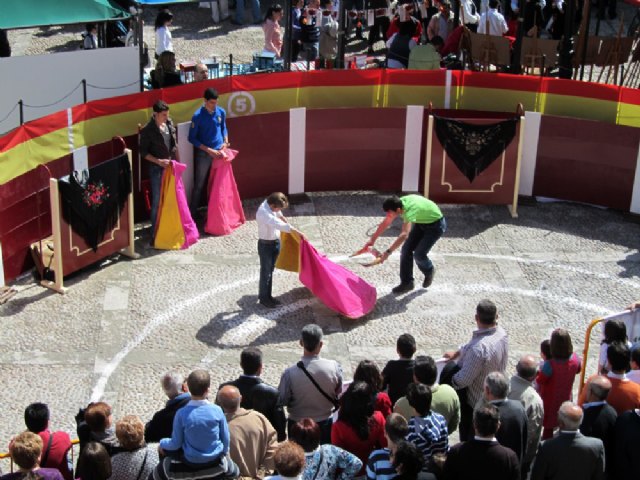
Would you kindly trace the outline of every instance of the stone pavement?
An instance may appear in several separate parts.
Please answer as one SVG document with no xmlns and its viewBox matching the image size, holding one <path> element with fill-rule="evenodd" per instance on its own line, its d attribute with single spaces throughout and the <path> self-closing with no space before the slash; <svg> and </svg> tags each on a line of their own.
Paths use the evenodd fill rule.
<svg viewBox="0 0 640 480">
<path fill-rule="evenodd" d="M 292 223 L 304 231 L 319 251 L 348 267 L 378 288 L 378 303 L 373 312 L 360 320 L 348 320 L 327 309 L 302 286 L 294 273 L 278 272 L 274 279 L 274 293 L 285 305 L 269 311 L 257 304 L 258 262 L 256 251 L 257 226 L 253 216 L 261 198 L 244 201 L 248 223 L 228 237 L 206 237 L 186 251 L 157 251 L 143 246 L 148 240 L 145 227 L 139 225 L 137 247 L 143 258 L 133 261 L 118 255 L 65 281 L 70 290 L 63 296 L 40 287 L 29 275 L 17 282 L 18 293 L 0 308 L 0 377 L 3 420 L 0 424 L 0 446 L 23 428 L 23 408 L 32 401 L 45 401 L 52 409 L 52 428 L 74 431 L 74 414 L 91 399 L 101 398 L 113 405 L 115 418 L 134 413 L 146 420 L 165 403 L 158 379 L 169 368 L 186 372 L 198 366 L 210 369 L 214 386 L 239 375 L 239 352 L 248 345 L 260 346 L 265 354 L 265 380 L 277 385 L 281 371 L 300 356 L 299 330 L 310 321 L 322 326 L 326 334 L 324 355 L 341 361 L 348 379 L 360 359 L 373 359 L 381 366 L 395 355 L 395 339 L 406 331 L 416 336 L 419 353 L 436 356 L 467 341 L 474 327 L 474 307 L 481 298 L 493 298 L 500 310 L 500 322 L 510 335 L 510 374 L 520 354 L 539 352 L 539 343 L 557 325 L 569 328 L 577 353 L 582 351 L 585 329 L 592 318 L 618 311 L 640 296 L 640 225 L 635 216 L 577 204 L 528 202 L 519 208 L 519 218 L 511 218 L 505 206 L 443 206 L 449 229 L 432 251 L 437 270 L 433 286 L 395 298 L 390 289 L 398 283 L 399 253 L 381 266 L 366 268 L 347 256 L 363 244 L 382 217 L 382 195 L 369 192 L 309 194 L 296 202 L 287 214 Z M 380 249 L 386 248 L 400 231 L 397 224 L 378 243 Z"/>
</svg>

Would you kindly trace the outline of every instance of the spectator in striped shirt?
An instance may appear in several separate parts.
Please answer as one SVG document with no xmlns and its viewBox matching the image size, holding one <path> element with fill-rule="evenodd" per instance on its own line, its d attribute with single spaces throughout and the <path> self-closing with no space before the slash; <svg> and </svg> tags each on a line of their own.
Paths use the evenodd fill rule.
<svg viewBox="0 0 640 480">
<path fill-rule="evenodd" d="M 397 472 L 391 462 L 390 456 L 392 451 L 398 443 L 404 440 L 409 431 L 406 419 L 401 415 L 397 413 L 392 413 L 387 417 L 385 425 L 385 436 L 387 440 L 388 447 L 373 451 L 368 459 L 366 470 L 366 475 L 368 480 L 392 480 L 397 476 Z"/>
<path fill-rule="evenodd" d="M 408 396 L 409 403 L 415 410 L 417 414 L 410 419 L 408 424 L 409 430 L 406 440 L 412 442 L 422 451 L 425 462 L 425 469 L 429 470 L 429 463 L 433 455 L 437 453 L 446 453 L 448 449 L 448 432 L 446 420 L 442 415 L 431 411 L 431 407 L 432 395 L 431 390 L 428 386 L 421 384 L 411 384 L 408 389 Z"/>
<path fill-rule="evenodd" d="M 495 303 L 489 300 L 483 300 L 477 305 L 475 319 L 478 329 L 473 332 L 471 340 L 457 351 L 444 352 L 443 357 L 453 360 L 457 360 L 459 371 L 453 375 L 451 384 L 458 392 L 460 397 L 461 419 L 459 427 L 460 440 L 464 441 L 473 438 L 472 420 L 474 407 L 483 394 L 485 376 L 494 370 L 505 374 L 508 358 L 508 341 L 507 332 L 497 324 L 498 315 Z"/>
</svg>

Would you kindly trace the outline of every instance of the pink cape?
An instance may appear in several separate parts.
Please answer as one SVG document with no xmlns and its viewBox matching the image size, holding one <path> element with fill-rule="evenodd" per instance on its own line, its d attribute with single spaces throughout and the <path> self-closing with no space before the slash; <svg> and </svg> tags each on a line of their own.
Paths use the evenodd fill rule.
<svg viewBox="0 0 640 480">
<path fill-rule="evenodd" d="M 300 267 L 299 278 L 301 282 L 329 308 L 349 318 L 355 319 L 364 316 L 372 310 L 376 303 L 377 293 L 376 288 L 352 272 L 319 254 L 313 246 L 306 239 L 301 239 L 300 246 Z"/>
<path fill-rule="evenodd" d="M 207 221 L 204 228 L 205 232 L 214 235 L 227 235 L 246 222 L 234 175 L 231 161 L 239 154 L 237 150 L 225 149 L 227 159 L 213 159 L 209 177 L 209 192 Z"/>
<path fill-rule="evenodd" d="M 179 212 L 185 236 L 185 242 L 181 248 L 186 249 L 197 242 L 199 238 L 199 233 L 196 225 L 192 218 L 186 197 L 182 175 L 186 167 L 186 165 L 176 161 L 171 161 L 171 166 L 175 179 L 176 198 Z"/>
</svg>

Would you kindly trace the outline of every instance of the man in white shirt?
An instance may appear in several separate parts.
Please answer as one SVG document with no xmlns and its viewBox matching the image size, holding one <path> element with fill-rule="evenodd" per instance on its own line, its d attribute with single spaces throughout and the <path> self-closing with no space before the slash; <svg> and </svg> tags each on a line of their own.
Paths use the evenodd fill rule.
<svg viewBox="0 0 640 480">
<path fill-rule="evenodd" d="M 266 200 L 262 202 L 256 213 L 256 219 L 258 226 L 258 251 L 260 262 L 259 303 L 268 308 L 275 308 L 281 303 L 272 297 L 272 278 L 275 265 L 280 249 L 279 231 L 294 232 L 303 235 L 291 226 L 281 212 L 282 209 L 288 207 L 287 197 L 282 192 L 273 192 Z"/>
<path fill-rule="evenodd" d="M 501 36 L 508 31 L 508 26 L 503 15 L 497 11 L 499 3 L 498 0 L 489 0 L 489 10 L 481 15 L 478 30 L 478 34 L 487 34 L 497 36 Z M 487 23 L 488 25 L 488 31 L 487 28 Z"/>
</svg>

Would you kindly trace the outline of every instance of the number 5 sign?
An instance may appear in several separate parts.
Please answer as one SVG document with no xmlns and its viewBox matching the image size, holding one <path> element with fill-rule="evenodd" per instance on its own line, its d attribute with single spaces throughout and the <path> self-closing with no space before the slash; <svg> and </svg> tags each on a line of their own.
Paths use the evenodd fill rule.
<svg viewBox="0 0 640 480">
<path fill-rule="evenodd" d="M 255 110 L 255 99 L 250 93 L 241 91 L 242 92 L 235 92 L 229 96 L 227 109 L 229 117 L 235 117 L 254 114 Z"/>
</svg>

